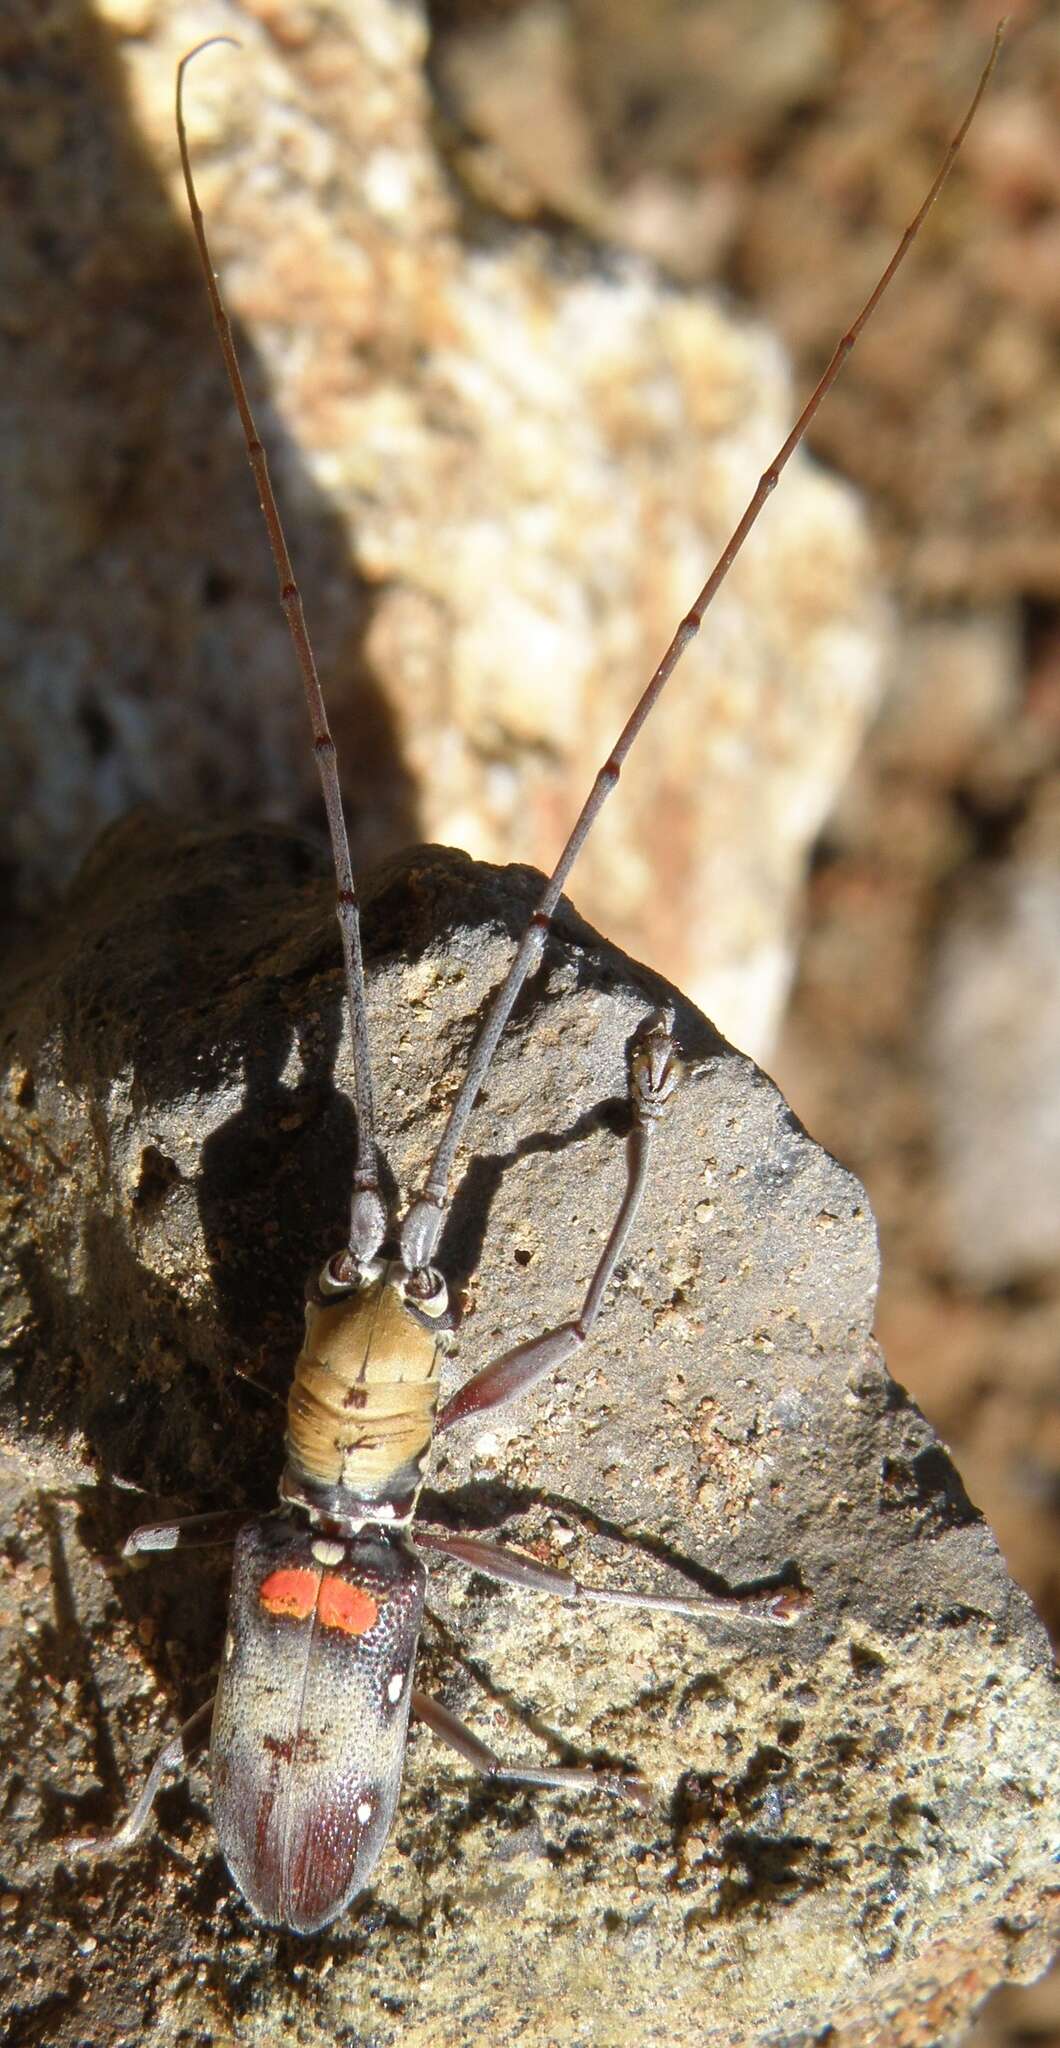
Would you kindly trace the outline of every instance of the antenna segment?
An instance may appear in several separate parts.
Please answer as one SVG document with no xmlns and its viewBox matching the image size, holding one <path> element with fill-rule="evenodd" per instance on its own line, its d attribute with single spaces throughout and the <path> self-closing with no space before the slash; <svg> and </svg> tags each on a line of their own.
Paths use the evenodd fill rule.
<svg viewBox="0 0 1060 2048">
<path fill-rule="evenodd" d="M 183 113 L 183 85 L 187 67 L 202 51 L 219 43 L 240 47 L 232 36 L 215 36 L 202 41 L 182 58 L 177 70 L 176 121 L 180 158 L 196 244 L 217 336 L 244 436 L 277 574 L 280 599 L 300 671 L 312 730 L 314 751 L 325 804 L 336 877 L 336 910 L 341 932 L 354 1068 L 354 1090 L 357 1133 L 348 1251 L 354 1270 L 366 1267 L 378 1252 L 389 1222 L 379 1187 L 360 922 L 338 776 L 336 754 L 304 614 L 269 473 L 266 452 L 258 434 L 213 265 L 193 178 Z"/>
<path fill-rule="evenodd" d="M 508 1019 L 523 988 L 539 964 L 562 889 L 602 807 L 617 784 L 624 761 L 687 648 L 697 636 L 705 614 L 786 467 L 905 256 L 946 181 L 997 63 L 1005 24 L 1003 19 L 996 28 L 991 51 L 963 120 L 952 139 L 928 193 L 906 229 L 888 265 L 849 329 L 841 338 L 821 378 L 771 465 L 763 474 L 744 513 L 689 612 L 685 616 L 597 776 L 553 872 L 533 912 L 506 977 L 498 991 L 471 1056 L 468 1070 L 431 1164 L 422 1194 L 412 1204 L 401 1227 L 401 1258 L 411 1270 L 431 1263 L 449 1206 L 449 1188 L 456 1151 Z"/>
</svg>

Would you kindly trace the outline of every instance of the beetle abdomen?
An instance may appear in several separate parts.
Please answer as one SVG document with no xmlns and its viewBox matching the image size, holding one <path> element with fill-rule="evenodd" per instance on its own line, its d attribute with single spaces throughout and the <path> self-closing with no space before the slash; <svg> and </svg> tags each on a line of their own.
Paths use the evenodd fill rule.
<svg viewBox="0 0 1060 2048">
<path fill-rule="evenodd" d="M 229 1870 L 258 1917 L 308 1934 L 328 1924 L 369 1881 L 389 1833 L 399 1794 L 414 1664 L 425 1590 L 424 1568 L 397 1540 L 362 1536 L 353 1543 L 320 1536 L 280 1517 L 246 1526 L 237 1541 L 225 1647 L 214 1711 L 210 1754 L 215 1826 Z"/>
</svg>

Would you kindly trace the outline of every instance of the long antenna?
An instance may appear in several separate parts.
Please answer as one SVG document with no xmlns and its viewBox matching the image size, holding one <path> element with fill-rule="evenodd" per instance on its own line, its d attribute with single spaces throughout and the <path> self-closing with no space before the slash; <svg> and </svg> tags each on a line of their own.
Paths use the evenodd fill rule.
<svg viewBox="0 0 1060 2048">
<path fill-rule="evenodd" d="M 183 113 L 183 87 L 186 68 L 205 49 L 222 43 L 239 48 L 236 38 L 220 35 L 203 40 L 179 61 L 176 87 L 176 123 L 181 163 L 194 235 L 219 345 L 240 420 L 278 578 L 280 599 L 301 674 L 328 823 L 336 877 L 337 915 L 341 931 L 352 1045 L 357 1132 L 348 1248 L 354 1269 L 365 1266 L 378 1252 L 389 1223 L 379 1186 L 374 1127 L 374 1110 L 359 913 L 338 776 L 336 754 L 303 610 L 268 469 L 266 453 L 256 427 L 212 261 L 193 178 Z"/>
<path fill-rule="evenodd" d="M 471 1056 L 469 1068 L 432 1161 L 422 1194 L 412 1204 L 401 1226 L 401 1258 L 411 1270 L 430 1264 L 447 1212 L 449 1183 L 456 1152 L 502 1033 L 521 990 L 538 965 L 563 886 L 605 801 L 617 784 L 624 760 L 682 657 L 698 633 L 705 614 L 788 463 L 910 247 L 947 178 L 996 66 L 1005 25 L 1004 19 L 997 25 L 990 54 L 969 106 L 924 200 L 906 229 L 891 259 L 852 325 L 841 338 L 821 378 L 771 465 L 763 474 L 744 513 L 689 612 L 681 623 L 598 775 L 545 889 L 534 910 L 504 981 L 498 991 Z"/>
</svg>

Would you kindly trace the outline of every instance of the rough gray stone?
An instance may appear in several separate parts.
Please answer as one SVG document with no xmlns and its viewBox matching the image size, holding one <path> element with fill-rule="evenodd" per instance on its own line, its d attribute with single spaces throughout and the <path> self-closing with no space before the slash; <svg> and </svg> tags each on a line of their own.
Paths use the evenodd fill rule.
<svg viewBox="0 0 1060 2048">
<path fill-rule="evenodd" d="M 769 1081 L 675 996 L 688 1079 L 675 1098 L 636 1235 L 588 1356 L 511 1411 L 442 1441 L 429 1508 L 615 1583 L 736 1585 L 788 1569 L 813 1593 L 811 1608 L 791 1632 L 567 1609 L 436 1568 L 419 1676 L 506 1755 L 636 1762 L 659 1789 L 650 1815 L 595 1799 L 484 1788 L 422 1732 L 413 1735 L 399 1823 L 372 1890 L 331 1933 L 304 1943 L 256 1926 L 230 1886 L 202 1814 L 203 1778 L 160 1800 L 159 1834 L 121 1859 L 86 1865 L 63 1856 L 62 1836 L 116 1819 L 162 1736 L 208 1692 L 220 1634 L 223 1566 L 205 1553 L 128 1572 L 113 1561 L 128 1526 L 175 1507 L 270 1506 L 281 1456 L 280 1393 L 296 1348 L 304 1274 L 341 1239 L 350 1151 L 349 1084 L 330 887 L 315 850 L 271 827 L 209 832 L 138 815 L 106 836 L 75 888 L 66 919 L 9 990 L 3 1096 L 9 1542 L 0 1597 L 21 1654 L 5 1666 L 0 1733 L 13 1762 L 4 1917 L 17 2010 L 43 2010 L 53 2043 L 189 2040 L 450 2044 L 779 2043 L 943 2041 L 1001 1975 L 1030 1975 L 1046 1961 L 1047 1800 L 1056 1751 L 1045 1640 L 939 1442 L 887 1373 L 871 1338 L 876 1239 L 861 1187 L 803 1133 Z M 621 1184 L 626 1055 L 632 1033 L 667 990 L 568 914 L 501 1049 L 473 1127 L 443 1259 L 465 1305 L 454 1382 L 503 1346 L 572 1312 L 599 1252 Z M 415 1187 L 533 888 L 532 876 L 421 848 L 366 882 L 366 936 L 382 1145 L 400 1189 Z"/>
</svg>

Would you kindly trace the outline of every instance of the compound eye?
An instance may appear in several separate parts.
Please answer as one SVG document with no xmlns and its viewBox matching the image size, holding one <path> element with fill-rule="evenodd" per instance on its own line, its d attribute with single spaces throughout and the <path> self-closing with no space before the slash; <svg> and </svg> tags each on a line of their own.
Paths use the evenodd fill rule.
<svg viewBox="0 0 1060 2048">
<path fill-rule="evenodd" d="M 405 1286 L 406 1300 L 423 1315 L 432 1320 L 438 1320 L 446 1314 L 449 1300 L 447 1287 L 444 1278 L 438 1270 L 428 1266 L 419 1269 L 408 1277 Z"/>
</svg>

